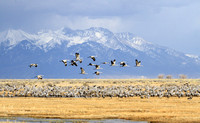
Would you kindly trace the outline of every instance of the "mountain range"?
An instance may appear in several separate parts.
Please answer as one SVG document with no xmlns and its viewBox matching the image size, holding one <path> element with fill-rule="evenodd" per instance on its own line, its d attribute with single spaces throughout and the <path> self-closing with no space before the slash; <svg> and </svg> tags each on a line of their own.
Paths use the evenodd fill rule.
<svg viewBox="0 0 200 123">
<path fill-rule="evenodd" d="M 35 33 L 28 33 L 22 30 L 18 30 L 10 29 L 0 32 L 0 79 L 32 79 L 37 75 L 44 75 L 44 78 L 142 78 L 156 78 L 160 74 L 171 75 L 175 78 L 177 78 L 179 74 L 184 74 L 188 76 L 188 78 L 198 78 L 200 74 L 200 61 L 199 56 L 179 52 L 173 49 L 162 46 L 146 41 L 142 38 L 130 33 L 114 33 L 107 29 L 99 27 L 94 27 L 84 30 L 73 30 L 69 28 L 64 28 L 57 30 L 45 30 Z M 67 67 L 59 60 L 65 59 L 74 60 L 76 52 L 80 53 L 80 56 L 83 61 L 82 63 L 77 62 L 79 66 L 70 66 L 69 62 Z M 93 66 L 88 66 L 89 63 L 100 64 L 102 69 L 98 70 L 103 73 L 97 77 L 94 73 L 96 71 Z M 102 62 L 109 62 L 116 59 L 117 66 L 110 66 L 109 64 L 103 65 Z M 141 60 L 141 67 L 135 67 L 135 59 Z M 83 67 L 88 74 L 84 75 L 80 75 L 80 67 Z M 126 67 L 120 67 L 119 62 L 124 61 L 129 65 Z M 28 66 L 32 63 L 37 63 L 38 67 L 36 68 Z M 97 61 L 92 61 L 88 56 L 96 56 Z"/>
</svg>

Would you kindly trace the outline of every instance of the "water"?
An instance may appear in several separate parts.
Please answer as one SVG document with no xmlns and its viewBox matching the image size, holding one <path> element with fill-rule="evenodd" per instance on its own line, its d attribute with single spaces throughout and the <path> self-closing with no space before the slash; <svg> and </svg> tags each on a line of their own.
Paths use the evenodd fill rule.
<svg viewBox="0 0 200 123">
<path fill-rule="evenodd" d="M 47 119 L 31 118 L 18 117 L 6 118 L 1 118 L 0 116 L 0 122 L 27 122 L 31 123 L 29 122 L 40 123 L 47 123 L 51 122 L 56 123 L 54 122 L 58 123 L 56 122 L 63 123 L 149 123 L 146 121 L 134 121 L 119 119 L 107 119 L 95 120 L 79 119 Z"/>
</svg>

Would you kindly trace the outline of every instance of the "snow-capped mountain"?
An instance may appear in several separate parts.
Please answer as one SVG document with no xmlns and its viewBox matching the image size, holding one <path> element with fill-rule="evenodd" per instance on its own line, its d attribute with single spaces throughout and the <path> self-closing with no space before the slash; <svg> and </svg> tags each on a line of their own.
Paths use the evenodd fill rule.
<svg viewBox="0 0 200 123">
<path fill-rule="evenodd" d="M 90 62 L 96 64 L 100 64 L 103 69 L 99 70 L 104 73 L 97 77 L 103 78 L 132 78 L 140 76 L 155 77 L 159 74 L 172 74 L 175 78 L 179 74 L 185 74 L 189 77 L 198 77 L 200 69 L 200 57 L 189 54 L 185 54 L 172 49 L 157 45 L 147 41 L 140 37 L 138 37 L 131 33 L 114 33 L 104 28 L 93 27 L 85 30 L 73 30 L 68 28 L 64 28 L 55 31 L 49 30 L 43 30 L 37 33 L 33 34 L 28 33 L 21 30 L 16 30 L 10 29 L 0 33 L 0 78 L 32 78 L 38 74 L 43 74 L 45 78 L 92 78 L 96 77 L 93 73 L 95 71 L 93 66 L 87 66 Z M 75 58 L 74 54 L 78 51 L 80 53 L 83 63 L 79 63 L 78 67 L 70 66 L 65 67 L 59 60 L 66 59 L 71 60 Z M 113 59 L 117 59 L 117 64 L 121 61 L 125 61 L 128 63 L 128 67 L 124 68 L 119 65 L 114 67 L 107 65 L 103 65 L 101 62 L 113 60 Z M 141 60 L 143 67 L 135 67 L 135 59 Z M 80 75 L 80 66 L 86 69 L 87 75 Z M 38 68 L 29 68 L 28 65 L 32 63 L 39 63 Z M 97 56 L 97 61 L 94 62 L 87 57 L 91 55 Z"/>
</svg>

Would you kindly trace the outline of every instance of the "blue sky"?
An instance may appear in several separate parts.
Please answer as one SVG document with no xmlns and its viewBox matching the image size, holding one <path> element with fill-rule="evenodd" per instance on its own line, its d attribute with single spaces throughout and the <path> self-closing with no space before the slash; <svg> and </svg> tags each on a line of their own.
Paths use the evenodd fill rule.
<svg viewBox="0 0 200 123">
<path fill-rule="evenodd" d="M 182 52 L 195 54 L 200 56 L 200 0 L 0 0 L 0 31 L 13 28 L 14 29 L 21 29 L 28 32 L 36 32 L 42 29 L 58 29 L 64 27 L 68 27 L 74 29 L 84 29 L 92 27 L 103 27 L 108 29 L 114 32 L 131 32 L 138 36 L 142 37 L 146 40 L 154 43 L 175 49 Z"/>
</svg>

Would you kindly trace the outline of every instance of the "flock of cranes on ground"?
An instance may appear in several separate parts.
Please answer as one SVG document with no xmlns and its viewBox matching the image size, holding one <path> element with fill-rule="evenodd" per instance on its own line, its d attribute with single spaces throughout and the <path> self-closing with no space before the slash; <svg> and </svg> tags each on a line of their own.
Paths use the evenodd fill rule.
<svg viewBox="0 0 200 123">
<path fill-rule="evenodd" d="M 66 66 L 69 64 L 66 62 L 70 61 L 70 65 L 73 66 L 78 66 L 77 62 L 82 63 L 82 58 L 81 60 L 80 55 L 79 53 L 75 53 L 75 60 L 71 60 L 71 61 L 67 59 L 60 60 L 60 62 L 64 63 L 65 67 Z M 95 70 L 102 69 L 100 66 L 100 65 L 89 63 L 88 66 L 95 66 Z M 141 65 L 141 61 L 138 61 L 136 58 L 135 61 L 135 67 L 140 67 Z M 123 62 L 119 62 L 120 66 L 122 67 L 126 67 L 128 66 L 126 62 L 122 61 Z M 111 60 L 110 62 L 110 66 L 115 66 L 116 64 L 116 60 L 114 59 L 115 60 Z M 80 68 L 81 72 L 80 74 L 88 74 L 81 66 Z M 32 67 L 38 67 L 38 64 L 34 63 L 35 64 L 31 64 L 29 65 L 30 69 Z M 96 61 L 96 56 L 90 56 L 87 58 L 90 58 L 94 61 Z M 43 75 L 38 75 L 36 76 L 38 79 L 42 79 L 43 77 Z M 95 71 L 94 74 L 99 75 L 103 72 Z M 102 64 L 109 64 L 108 62 L 102 62 Z"/>
</svg>

